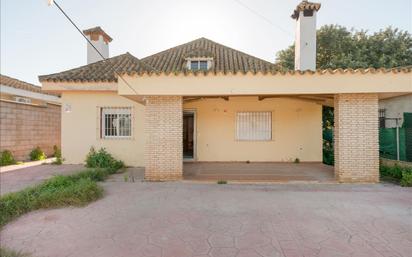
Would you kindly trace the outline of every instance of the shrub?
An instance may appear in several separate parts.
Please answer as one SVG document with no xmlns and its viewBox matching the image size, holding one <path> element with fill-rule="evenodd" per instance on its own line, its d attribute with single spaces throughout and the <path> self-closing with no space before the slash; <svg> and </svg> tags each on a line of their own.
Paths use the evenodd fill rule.
<svg viewBox="0 0 412 257">
<path fill-rule="evenodd" d="M 221 180 L 217 181 L 217 184 L 227 184 L 227 181 L 225 180 Z"/>
<path fill-rule="evenodd" d="M 400 181 L 400 185 L 404 187 L 412 187 L 412 169 L 407 169 L 402 172 L 402 177 Z"/>
<path fill-rule="evenodd" d="M 385 180 L 389 180 L 393 182 L 399 183 L 401 186 L 410 187 L 412 186 L 412 168 L 404 167 L 397 165 L 391 166 L 387 166 L 381 165 L 380 168 L 380 174 L 381 178 Z"/>
<path fill-rule="evenodd" d="M 5 150 L 0 153 L 0 166 L 3 166 L 15 164 L 16 162 L 12 154 L 9 150 Z"/>
<path fill-rule="evenodd" d="M 295 158 L 294 163 L 300 163 L 300 159 L 299 158 Z"/>
<path fill-rule="evenodd" d="M 116 160 L 111 154 L 107 152 L 105 148 L 101 148 L 101 149 L 97 151 L 92 147 L 89 152 L 86 158 L 86 167 L 91 168 L 101 168 L 108 169 L 113 173 L 118 170 L 122 168 L 125 166 L 123 162 L 119 160 Z"/>
<path fill-rule="evenodd" d="M 34 161 L 43 160 L 47 158 L 47 157 L 43 151 L 42 151 L 40 147 L 37 146 L 37 147 L 33 149 L 30 153 L 30 160 Z"/>
<path fill-rule="evenodd" d="M 61 150 L 62 149 L 58 148 L 55 144 L 53 148 L 54 152 L 54 157 L 57 159 L 51 164 L 60 165 L 63 163 L 63 159 L 61 154 Z"/>
<path fill-rule="evenodd" d="M 103 193 L 103 189 L 95 181 L 103 181 L 109 174 L 109 170 L 87 170 L 79 173 L 67 176 L 59 175 L 47 180 L 36 186 L 27 188 L 18 192 L 6 194 L 0 198 L 0 227 L 4 225 L 8 222 L 22 215 L 31 211 L 43 208 L 54 208 L 66 206 L 82 206 L 101 197 Z"/>
</svg>

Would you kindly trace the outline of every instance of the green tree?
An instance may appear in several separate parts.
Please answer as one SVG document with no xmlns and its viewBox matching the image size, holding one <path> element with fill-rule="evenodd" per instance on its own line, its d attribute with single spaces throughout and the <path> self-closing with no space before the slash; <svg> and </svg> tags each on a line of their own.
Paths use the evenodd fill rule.
<svg viewBox="0 0 412 257">
<path fill-rule="evenodd" d="M 317 68 L 324 69 L 351 68 L 355 69 L 360 68 L 388 68 L 408 66 L 412 65 L 412 37 L 409 32 L 390 27 L 371 34 L 364 30 L 359 31 L 351 30 L 339 25 L 326 25 L 317 30 Z M 276 64 L 280 70 L 294 70 L 294 44 L 286 49 L 277 53 Z"/>
</svg>

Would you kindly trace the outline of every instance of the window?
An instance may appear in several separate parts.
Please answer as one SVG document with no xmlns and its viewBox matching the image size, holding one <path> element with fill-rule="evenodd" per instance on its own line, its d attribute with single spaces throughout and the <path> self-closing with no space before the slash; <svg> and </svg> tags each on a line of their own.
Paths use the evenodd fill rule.
<svg viewBox="0 0 412 257">
<path fill-rule="evenodd" d="M 198 70 L 208 70 L 208 61 L 204 60 L 205 61 L 199 61 L 194 60 L 190 61 L 190 69 L 195 71 Z"/>
<path fill-rule="evenodd" d="M 379 127 L 381 128 L 385 128 L 386 126 L 385 127 L 386 123 L 385 125 L 386 115 L 386 110 L 384 109 L 379 109 Z"/>
<path fill-rule="evenodd" d="M 112 108 L 101 108 L 101 138 L 124 138 L 131 137 L 131 108 Z"/>
<path fill-rule="evenodd" d="M 236 118 L 236 139 L 243 141 L 268 141 L 272 139 L 272 112 L 238 112 Z"/>
</svg>

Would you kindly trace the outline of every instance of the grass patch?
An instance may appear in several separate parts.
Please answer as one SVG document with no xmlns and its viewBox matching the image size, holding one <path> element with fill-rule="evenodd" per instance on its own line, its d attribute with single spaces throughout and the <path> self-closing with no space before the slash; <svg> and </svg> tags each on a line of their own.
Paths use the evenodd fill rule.
<svg viewBox="0 0 412 257">
<path fill-rule="evenodd" d="M 34 210 L 70 206 L 83 206 L 100 198 L 103 194 L 103 189 L 96 183 L 104 180 L 111 174 L 117 173 L 111 169 L 90 169 L 71 175 L 65 176 L 59 175 L 47 180 L 40 184 L 17 192 L 10 193 L 0 197 L 0 227 L 22 215 Z"/>
<path fill-rule="evenodd" d="M 399 166 L 400 165 L 389 166 L 381 165 L 380 168 L 380 176 L 382 180 L 394 183 L 399 184 L 404 187 L 412 187 L 412 168 Z"/>
<path fill-rule="evenodd" d="M 17 252 L 9 249 L 0 247 L 0 257 L 29 257 L 32 255 L 25 253 L 23 253 L 20 251 Z"/>
</svg>

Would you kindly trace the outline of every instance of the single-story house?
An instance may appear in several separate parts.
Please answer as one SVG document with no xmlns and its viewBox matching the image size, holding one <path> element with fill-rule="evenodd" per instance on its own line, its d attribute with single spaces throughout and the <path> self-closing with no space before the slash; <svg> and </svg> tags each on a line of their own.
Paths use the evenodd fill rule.
<svg viewBox="0 0 412 257">
<path fill-rule="evenodd" d="M 146 180 L 176 180 L 182 178 L 183 161 L 214 162 L 289 162 L 298 158 L 302 162 L 322 162 L 322 105 L 335 106 L 335 176 L 339 182 L 379 182 L 378 121 L 378 100 L 412 92 L 412 69 L 402 69 L 316 70 L 316 16 L 321 4 L 302 1 L 294 11 L 292 17 L 297 22 L 295 71 L 278 72 L 274 64 L 205 38 L 200 38 L 141 59 L 127 53 L 101 61 L 88 44 L 88 65 L 53 74 L 39 76 L 43 90 L 62 94 L 62 153 L 68 163 L 82 163 L 90 147 L 104 147 L 128 165 L 145 167 Z M 107 58 L 111 39 L 100 27 L 96 27 L 83 32 Z"/>
<path fill-rule="evenodd" d="M 60 147 L 61 117 L 61 107 L 59 95 L 45 92 L 41 90 L 41 87 L 0 74 L 0 140 L 0 151 L 8 150 L 11 151 L 15 159 L 19 161 L 23 161 L 29 159 L 29 153 L 37 146 L 41 148 L 47 155 L 51 156 L 54 152 L 53 148 L 55 145 Z"/>
</svg>

